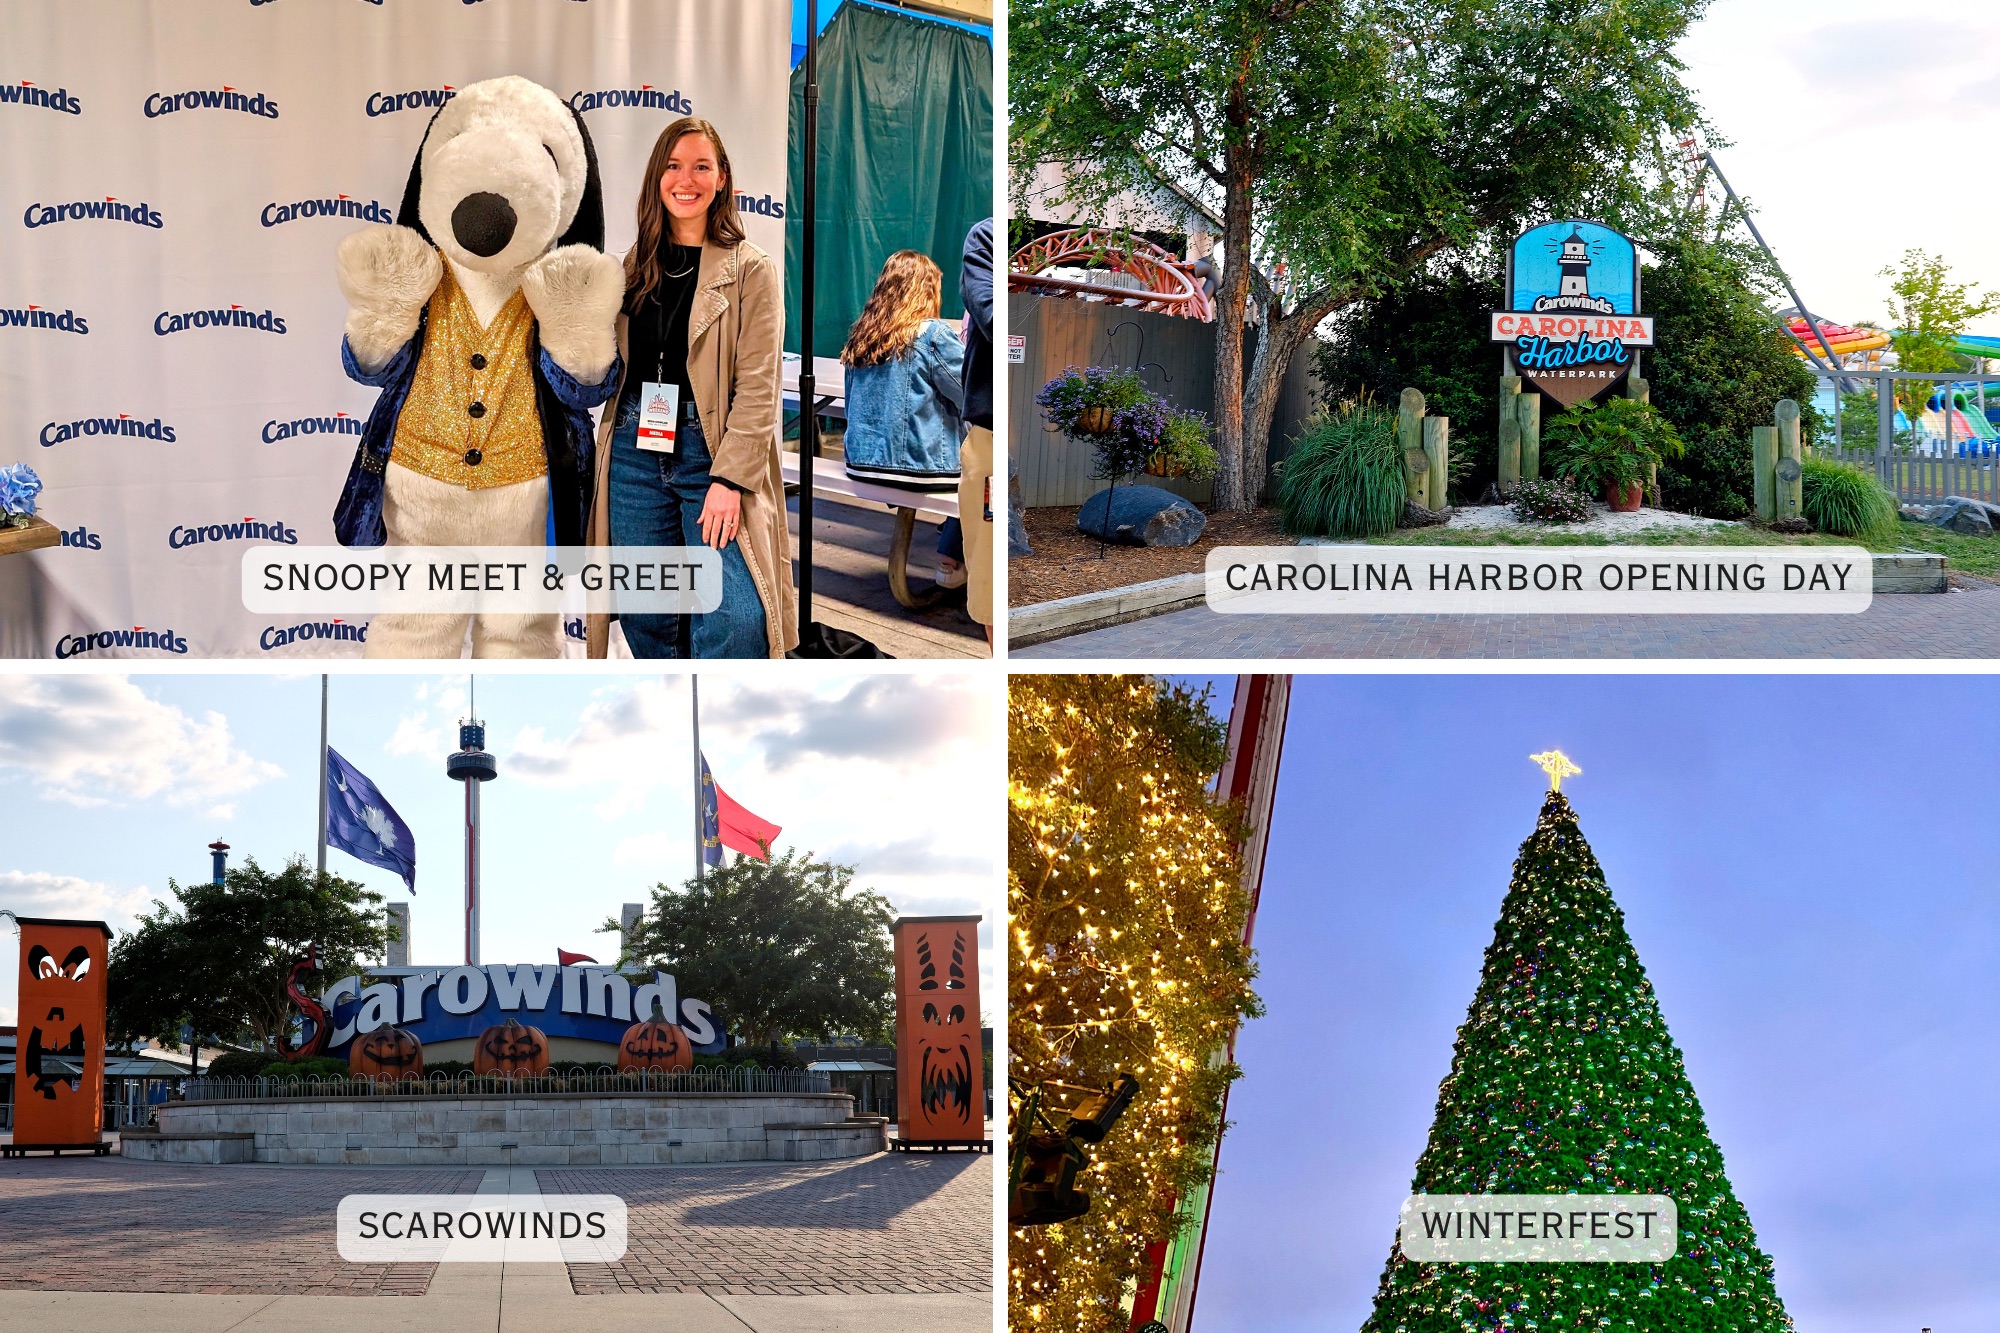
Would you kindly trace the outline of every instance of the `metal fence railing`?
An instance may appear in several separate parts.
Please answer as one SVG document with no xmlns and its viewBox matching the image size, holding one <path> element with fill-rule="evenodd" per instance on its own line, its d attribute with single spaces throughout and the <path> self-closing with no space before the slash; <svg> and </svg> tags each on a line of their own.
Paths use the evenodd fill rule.
<svg viewBox="0 0 2000 1333">
<path fill-rule="evenodd" d="M 1918 502 L 1956 495 L 2000 504 L 2000 429 L 1986 417 L 1989 396 L 2000 411 L 2000 375 L 1930 372 L 1830 370 L 1815 366 L 1812 371 L 1830 383 L 1835 404 L 1830 432 L 1823 430 L 1815 454 L 1866 469 L 1901 500 Z M 1823 442 L 1828 432 L 1833 436 L 1831 448 Z"/>
<path fill-rule="evenodd" d="M 811 1094 L 833 1092 L 827 1072 L 789 1069 L 699 1067 L 679 1072 L 660 1069 L 619 1071 L 608 1067 L 584 1072 L 529 1075 L 440 1073 L 399 1078 L 333 1077 L 232 1078 L 196 1077 L 185 1081 L 182 1092 L 186 1101 L 228 1101 L 309 1098 L 365 1098 L 426 1095 L 513 1096 L 554 1093 L 588 1094 L 669 1093 Z"/>
</svg>

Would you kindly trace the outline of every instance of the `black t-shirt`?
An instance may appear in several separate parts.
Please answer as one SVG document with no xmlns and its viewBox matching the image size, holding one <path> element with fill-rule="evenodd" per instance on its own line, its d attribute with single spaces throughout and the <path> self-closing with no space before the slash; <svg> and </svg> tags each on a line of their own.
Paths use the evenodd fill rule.
<svg viewBox="0 0 2000 1333">
<path fill-rule="evenodd" d="M 628 324 L 630 358 L 625 397 L 636 397 L 643 382 L 676 383 L 683 406 L 694 402 L 687 369 L 689 317 L 699 278 L 701 247 L 681 246 L 663 238 L 660 248 L 661 282 L 632 315 Z"/>
</svg>

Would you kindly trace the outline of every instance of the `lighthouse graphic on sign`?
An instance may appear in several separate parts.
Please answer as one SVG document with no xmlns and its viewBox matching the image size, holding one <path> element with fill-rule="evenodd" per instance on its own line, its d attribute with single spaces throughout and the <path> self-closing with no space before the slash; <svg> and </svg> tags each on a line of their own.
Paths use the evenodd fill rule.
<svg viewBox="0 0 2000 1333">
<path fill-rule="evenodd" d="M 1591 264 L 1587 243 L 1579 229 L 1573 229 L 1571 236 L 1562 243 L 1558 266 L 1561 275 L 1559 296 L 1589 298 L 1588 275 Z"/>
</svg>

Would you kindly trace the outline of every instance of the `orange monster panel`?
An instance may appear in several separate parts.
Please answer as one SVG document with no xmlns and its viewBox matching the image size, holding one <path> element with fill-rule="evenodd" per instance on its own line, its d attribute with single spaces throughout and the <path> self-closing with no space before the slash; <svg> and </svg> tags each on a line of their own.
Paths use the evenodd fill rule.
<svg viewBox="0 0 2000 1333">
<path fill-rule="evenodd" d="M 894 926 L 898 1061 L 898 1135 L 907 1142 L 979 1142 L 985 1138 L 977 953 L 977 916 L 899 919 Z"/>
<path fill-rule="evenodd" d="M 23 1146 L 92 1145 L 100 1141 L 105 1059 L 109 927 L 102 922 L 20 918 L 20 957 L 14 1143 Z"/>
</svg>

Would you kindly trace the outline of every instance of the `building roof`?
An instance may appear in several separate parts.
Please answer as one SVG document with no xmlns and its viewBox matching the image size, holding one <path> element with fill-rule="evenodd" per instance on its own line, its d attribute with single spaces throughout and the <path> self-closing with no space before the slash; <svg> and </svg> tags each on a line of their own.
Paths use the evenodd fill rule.
<svg viewBox="0 0 2000 1333">
<path fill-rule="evenodd" d="M 815 1061 L 807 1065 L 808 1070 L 832 1072 L 894 1072 L 894 1067 L 870 1061 Z"/>
</svg>

